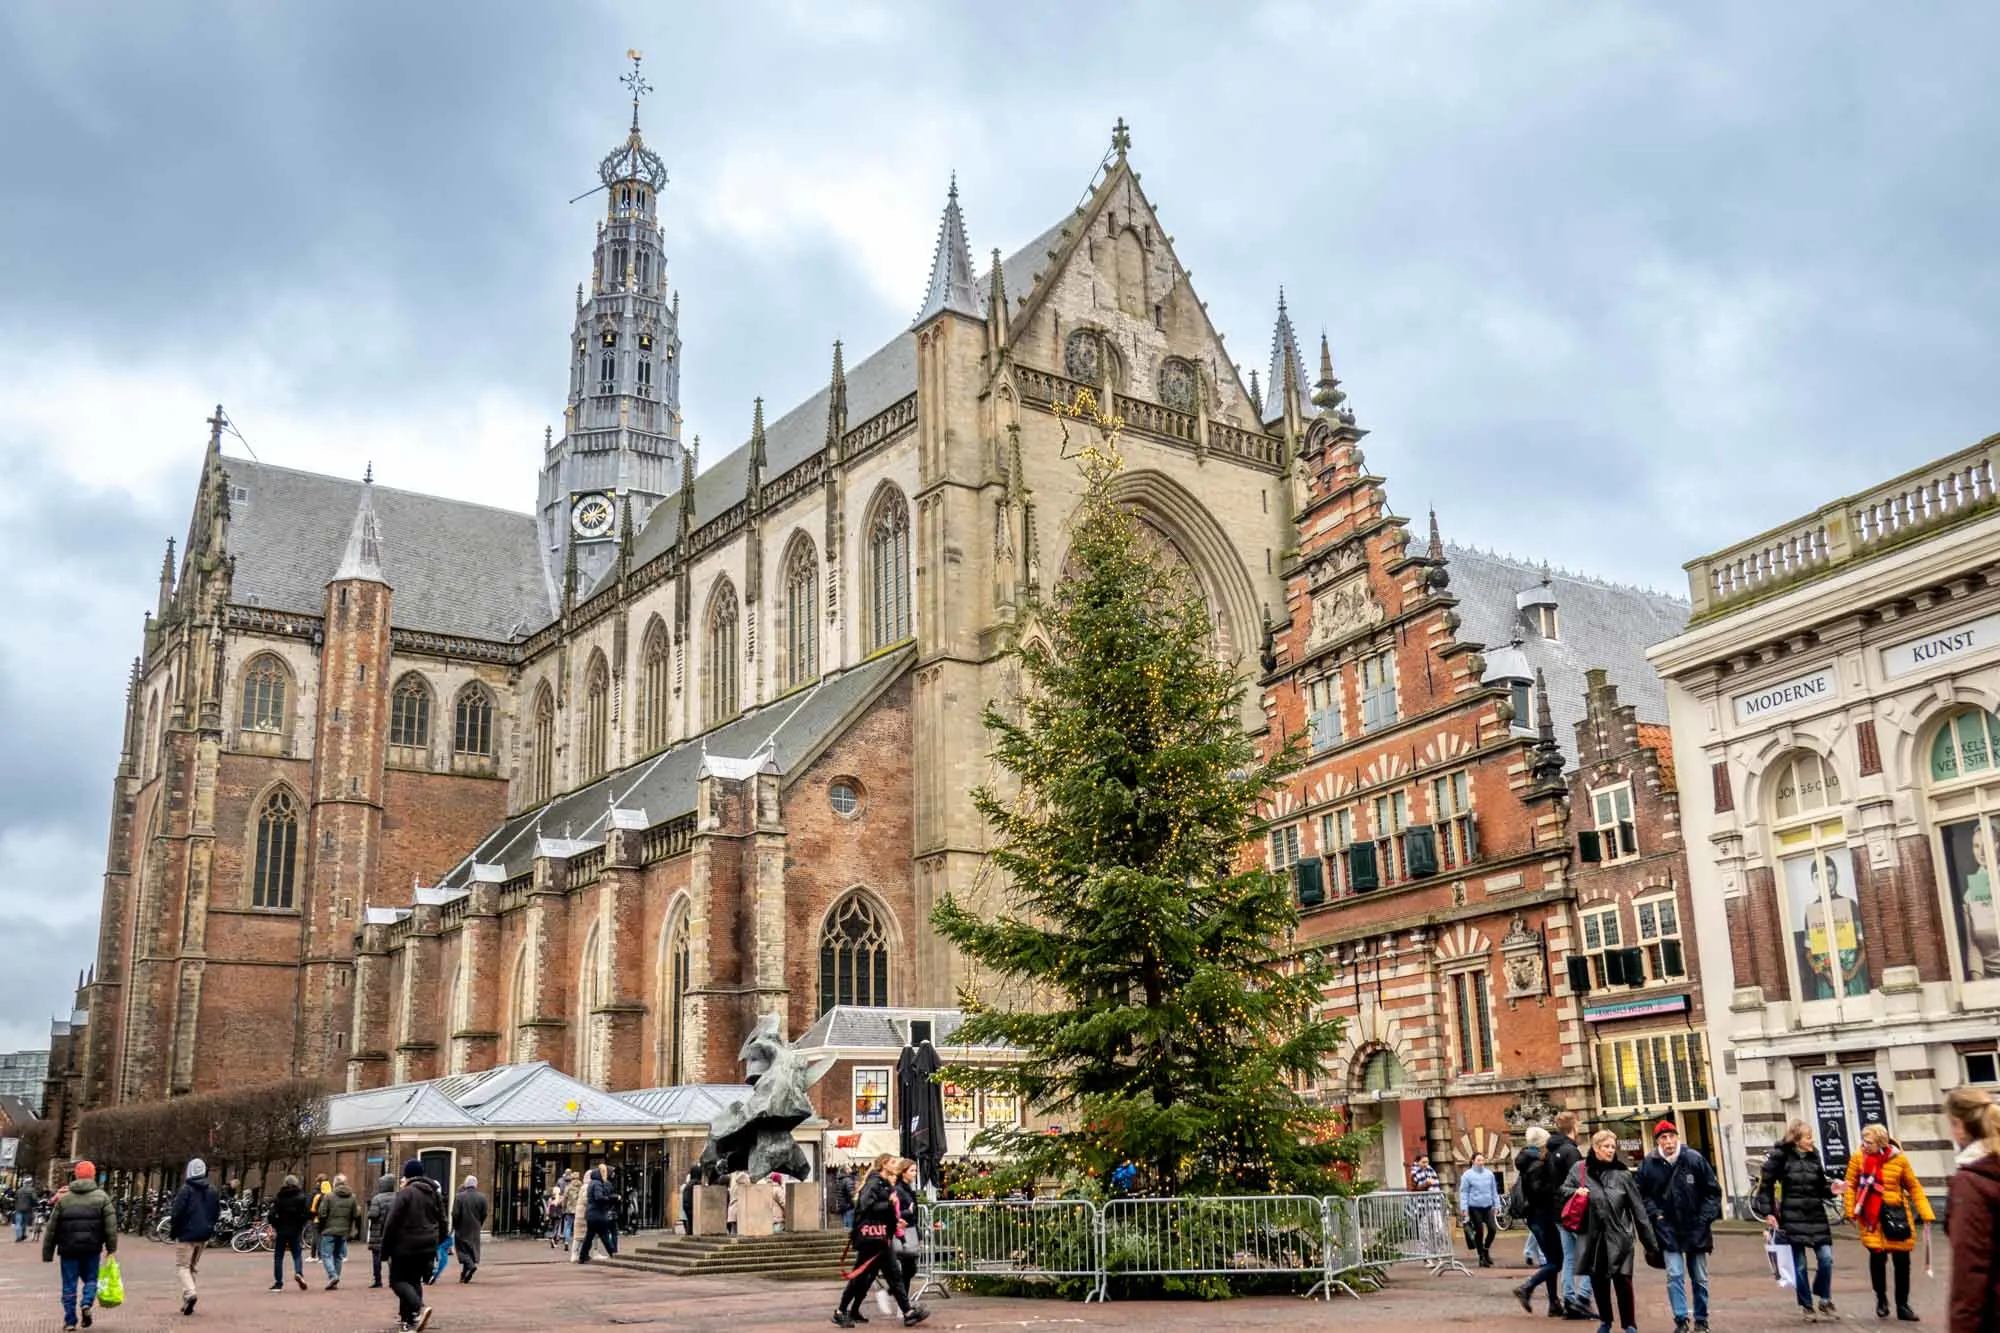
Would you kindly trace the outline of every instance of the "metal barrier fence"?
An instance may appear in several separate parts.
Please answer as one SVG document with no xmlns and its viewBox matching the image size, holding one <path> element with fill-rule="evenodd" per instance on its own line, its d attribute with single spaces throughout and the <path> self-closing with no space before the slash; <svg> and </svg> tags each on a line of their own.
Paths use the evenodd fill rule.
<svg viewBox="0 0 2000 1333">
<path fill-rule="evenodd" d="M 942 1201 L 919 1207 L 919 1269 L 914 1298 L 930 1290 L 944 1290 L 944 1281 L 953 1278 L 995 1278 L 1034 1282 L 1052 1282 L 1064 1279 L 1087 1280 L 1092 1284 L 1085 1301 L 1104 1299 L 1103 1232 L 1099 1209 L 1087 1200 L 1060 1199 L 1021 1201 Z"/>
<path fill-rule="evenodd" d="M 1387 1191 L 1355 1197 L 1259 1196 L 1115 1199 L 1100 1206 L 1085 1200 L 943 1201 L 919 1207 L 919 1268 L 913 1297 L 945 1289 L 949 1280 L 982 1278 L 1044 1283 L 1068 1280 L 1088 1283 L 1085 1300 L 1106 1300 L 1111 1278 L 1285 1275 L 1315 1278 L 1307 1294 L 1330 1299 L 1335 1290 L 1359 1297 L 1350 1277 L 1399 1264 L 1422 1264 L 1428 1273 L 1469 1272 L 1452 1251 L 1450 1202 L 1442 1192 Z"/>
</svg>

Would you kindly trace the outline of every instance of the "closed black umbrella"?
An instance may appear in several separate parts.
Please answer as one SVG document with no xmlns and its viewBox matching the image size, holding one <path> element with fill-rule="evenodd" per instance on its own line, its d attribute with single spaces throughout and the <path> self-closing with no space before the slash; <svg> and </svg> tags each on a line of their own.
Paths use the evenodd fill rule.
<svg viewBox="0 0 2000 1333">
<path fill-rule="evenodd" d="M 942 1160 L 946 1149 L 941 1086 L 935 1078 L 942 1065 L 932 1044 L 927 1040 L 903 1049 L 897 1064 L 897 1093 L 900 1116 L 899 1153 L 918 1164 L 921 1183 L 936 1186 L 940 1181 Z"/>
</svg>

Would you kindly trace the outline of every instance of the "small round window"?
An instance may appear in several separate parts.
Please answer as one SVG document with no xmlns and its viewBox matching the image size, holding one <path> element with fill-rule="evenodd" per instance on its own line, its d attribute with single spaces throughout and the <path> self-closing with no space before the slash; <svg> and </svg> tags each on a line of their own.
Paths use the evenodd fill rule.
<svg viewBox="0 0 2000 1333">
<path fill-rule="evenodd" d="M 855 780 L 848 778 L 841 778 L 833 781 L 829 788 L 829 802 L 836 813 L 844 817 L 851 817 L 858 813 L 862 804 L 862 793 L 859 785 Z"/>
</svg>

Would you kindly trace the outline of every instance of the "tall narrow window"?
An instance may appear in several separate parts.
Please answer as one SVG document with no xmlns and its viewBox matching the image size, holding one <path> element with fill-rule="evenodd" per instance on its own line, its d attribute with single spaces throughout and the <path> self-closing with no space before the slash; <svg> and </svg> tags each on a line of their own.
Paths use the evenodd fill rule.
<svg viewBox="0 0 2000 1333">
<path fill-rule="evenodd" d="M 711 596 L 705 637 L 704 686 L 704 726 L 713 726 L 734 717 L 740 711 L 738 627 L 738 604 L 733 585 L 726 579 L 722 579 Z"/>
<path fill-rule="evenodd" d="M 789 688 L 817 678 L 817 584 L 818 560 L 811 541 L 802 537 L 793 543 L 786 570 L 786 654 L 784 681 Z"/>
<path fill-rule="evenodd" d="M 610 392 L 616 379 L 616 352 L 608 349 L 600 354 L 600 392 Z"/>
<path fill-rule="evenodd" d="M 280 660 L 268 653 L 253 659 L 246 668 L 243 689 L 242 727 L 247 730 L 270 732 L 283 732 L 286 715 L 288 676 Z"/>
<path fill-rule="evenodd" d="M 1487 1073 L 1494 1068 L 1493 1046 L 1487 990 L 1487 973 L 1480 969 L 1453 973 L 1450 979 L 1457 1033 L 1457 1051 L 1460 1074 Z"/>
<path fill-rule="evenodd" d="M 430 740 L 431 692 L 422 675 L 412 672 L 403 676 L 396 685 L 391 696 L 389 743 L 393 746 L 416 748 L 428 747 Z"/>
<path fill-rule="evenodd" d="M 1872 985 L 1852 854 L 1841 811 L 1841 786 L 1837 771 L 1818 754 L 1803 753 L 1782 762 L 1776 769 L 1772 829 L 1798 987 L 1797 999 L 1809 1001 L 1865 996 Z"/>
<path fill-rule="evenodd" d="M 668 633 L 663 622 L 656 616 L 648 627 L 642 649 L 641 715 L 642 747 L 649 753 L 665 746 L 668 742 L 669 705 L 671 678 L 671 653 Z"/>
<path fill-rule="evenodd" d="M 653 367 L 651 358 L 642 355 L 636 363 L 637 383 L 642 392 L 650 389 L 652 385 L 652 373 Z"/>
<path fill-rule="evenodd" d="M 489 757 L 494 755 L 492 719 L 493 712 L 491 699 L 479 685 L 468 685 L 459 692 L 454 707 L 454 751 L 458 754 Z"/>
<path fill-rule="evenodd" d="M 1441 861 L 1446 870 L 1470 864 L 1477 855 L 1476 831 L 1471 810 L 1469 770 L 1460 771 L 1433 779 L 1431 784 L 1432 812 Z"/>
<path fill-rule="evenodd" d="M 831 913 L 822 932 L 820 952 L 820 1013 L 840 1004 L 876 1007 L 889 1006 L 889 952 L 887 932 L 878 914 L 867 899 L 857 892 L 844 899 Z"/>
<path fill-rule="evenodd" d="M 1330 749 L 1339 744 L 1342 738 L 1340 710 L 1340 675 L 1336 673 L 1312 681 L 1308 687 L 1308 718 L 1312 753 L 1317 753 Z"/>
<path fill-rule="evenodd" d="M 298 825 L 298 809 L 296 801 L 288 791 L 280 789 L 271 793 L 263 805 L 258 818 L 252 886 L 252 907 L 289 911 L 294 903 Z"/>
<path fill-rule="evenodd" d="M 2000 718 L 1978 708 L 1952 714 L 1941 724 L 1930 748 L 1929 809 L 1940 852 L 1937 859 L 1959 974 L 1966 982 L 1989 982 L 2000 978 L 2000 897 L 1993 890 L 1994 867 L 2000 864 L 2000 731 Z M 1972 1068 L 1973 1057 L 1967 1054 L 1967 1069 Z"/>
<path fill-rule="evenodd" d="M 688 1073 L 684 1039 L 687 997 L 690 984 L 690 962 L 691 942 L 687 913 L 683 908 L 674 915 L 666 937 L 663 964 L 666 998 L 663 1008 L 663 1082 L 669 1086 L 681 1085 Z"/>
<path fill-rule="evenodd" d="M 158 694 L 156 690 L 149 700 L 143 723 L 141 778 L 146 779 L 154 775 L 156 758 L 157 734 Z"/>
<path fill-rule="evenodd" d="M 606 771 L 608 764 L 608 746 L 610 694 L 609 671 L 602 653 L 597 651 L 592 657 L 588 669 L 581 738 L 582 776 L 585 780 L 595 779 Z"/>
<path fill-rule="evenodd" d="M 872 652 L 907 639 L 912 635 L 909 577 L 909 518 L 907 505 L 901 493 L 888 487 L 877 501 L 869 527 L 868 568 L 869 606 L 867 651 Z"/>
<path fill-rule="evenodd" d="M 1397 791 L 1373 799 L 1373 819 L 1379 881 L 1386 886 L 1410 873 L 1408 865 L 1399 860 L 1398 853 L 1403 834 L 1408 827 L 1408 797 L 1405 791 Z"/>
<path fill-rule="evenodd" d="M 586 943 L 577 976 L 576 994 L 578 1006 L 574 1068 L 583 1081 L 601 1087 L 606 1081 L 601 1061 L 602 1048 L 594 1030 L 594 1016 L 605 1000 L 600 977 L 602 958 L 599 931 L 593 926 Z"/>
<path fill-rule="evenodd" d="M 512 1062 L 527 1059 L 524 1026 L 530 1017 L 529 956 L 528 947 L 524 942 L 516 957 L 509 994 L 506 1058 Z"/>
<path fill-rule="evenodd" d="M 1363 705 L 1363 731 L 1370 731 L 1392 724 L 1397 720 L 1396 685 L 1392 653 L 1382 652 L 1363 659 L 1361 666 Z"/>
<path fill-rule="evenodd" d="M 535 803 L 546 801 L 553 793 L 555 733 L 555 711 L 552 693 L 545 682 L 537 694 L 534 718 L 533 746 L 530 758 L 530 800 Z"/>
</svg>

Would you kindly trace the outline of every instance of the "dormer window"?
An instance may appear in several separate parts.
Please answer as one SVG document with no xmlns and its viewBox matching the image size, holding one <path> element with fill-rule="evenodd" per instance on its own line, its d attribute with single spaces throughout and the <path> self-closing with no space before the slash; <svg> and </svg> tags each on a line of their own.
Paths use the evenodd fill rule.
<svg viewBox="0 0 2000 1333">
<path fill-rule="evenodd" d="M 1552 603 L 1534 607 L 1533 612 L 1537 631 L 1544 640 L 1555 641 L 1559 638 L 1558 627 L 1558 608 Z"/>
<path fill-rule="evenodd" d="M 1517 609 L 1525 623 L 1543 640 L 1553 642 L 1559 640 L 1559 627 L 1557 599 L 1546 576 L 1540 585 L 1517 593 Z"/>
</svg>

